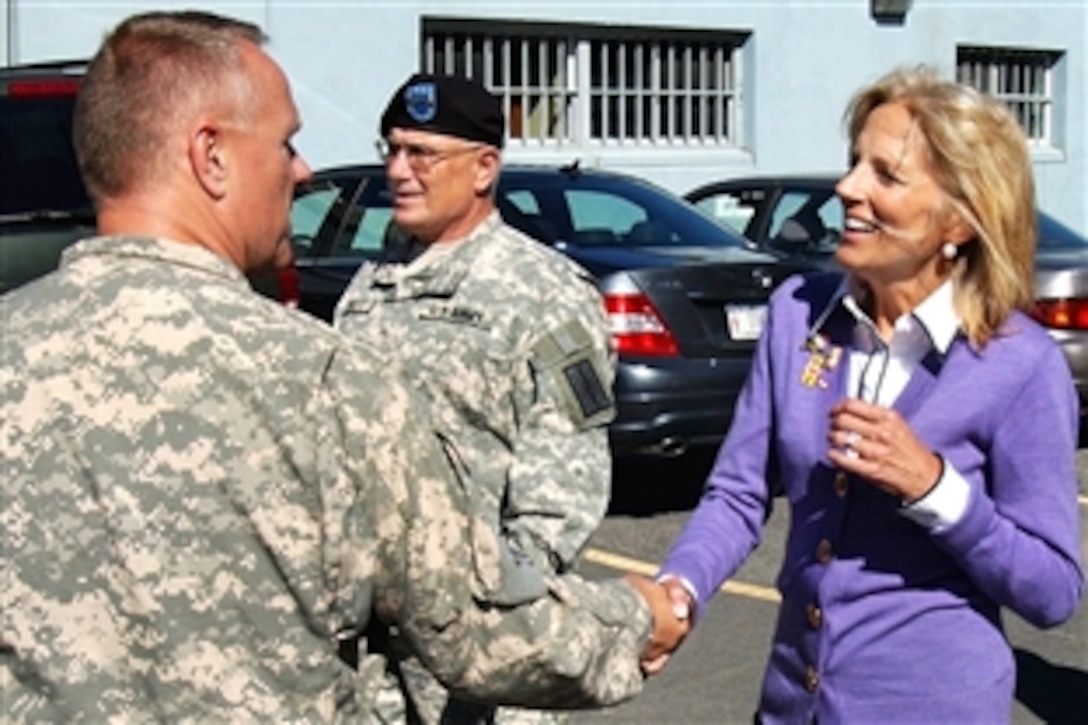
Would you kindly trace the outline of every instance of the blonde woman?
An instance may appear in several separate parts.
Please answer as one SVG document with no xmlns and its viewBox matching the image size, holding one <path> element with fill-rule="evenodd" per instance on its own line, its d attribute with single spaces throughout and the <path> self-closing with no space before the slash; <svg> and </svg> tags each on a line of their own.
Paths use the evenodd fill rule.
<svg viewBox="0 0 1088 725">
<path fill-rule="evenodd" d="M 789 539 L 778 583 L 783 599 L 758 708 L 760 722 L 999 722 L 1009 720 L 1016 673 L 999 614 L 1006 607 L 1040 628 L 1057 625 L 1074 614 L 1083 592 L 1074 459 L 1078 418 L 1077 401 L 1066 362 L 1046 332 L 1025 314 L 1032 301 L 1035 202 L 1029 155 L 1020 128 L 1003 106 L 965 86 L 943 81 L 927 68 L 895 71 L 857 94 L 846 111 L 852 162 L 837 187 L 847 219 L 836 257 L 846 273 L 794 277 L 776 292 L 748 382 L 700 504 L 661 567 L 659 578 L 676 602 L 689 605 L 695 620 L 708 599 L 754 548 L 778 486 L 791 508 Z"/>
</svg>

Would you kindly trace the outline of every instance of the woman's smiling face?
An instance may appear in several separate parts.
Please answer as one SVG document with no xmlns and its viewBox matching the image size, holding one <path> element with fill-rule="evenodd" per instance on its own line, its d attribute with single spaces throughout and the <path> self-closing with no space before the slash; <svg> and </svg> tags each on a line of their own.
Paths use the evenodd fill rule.
<svg viewBox="0 0 1088 725">
<path fill-rule="evenodd" d="M 923 137 L 908 108 L 903 103 L 891 102 L 876 107 L 869 115 L 853 144 L 851 168 L 837 184 L 836 191 L 844 205 L 845 221 L 841 242 L 836 253 L 837 261 L 860 278 L 877 287 L 936 273 L 942 243 L 946 241 L 945 196 L 931 170 L 928 141 Z"/>
</svg>

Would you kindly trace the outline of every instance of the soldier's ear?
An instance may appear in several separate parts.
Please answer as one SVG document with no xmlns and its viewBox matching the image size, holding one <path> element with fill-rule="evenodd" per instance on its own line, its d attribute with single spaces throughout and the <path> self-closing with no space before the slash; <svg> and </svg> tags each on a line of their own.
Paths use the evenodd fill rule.
<svg viewBox="0 0 1088 725">
<path fill-rule="evenodd" d="M 228 169 L 226 149 L 223 144 L 223 134 L 212 124 L 202 124 L 189 136 L 188 151 L 189 164 L 194 177 L 206 192 L 215 199 L 220 199 L 226 194 Z"/>
<path fill-rule="evenodd" d="M 476 193 L 480 195 L 488 195 L 497 182 L 500 169 L 500 157 L 499 152 L 495 147 L 485 146 L 477 154 L 476 172 L 474 184 Z"/>
</svg>

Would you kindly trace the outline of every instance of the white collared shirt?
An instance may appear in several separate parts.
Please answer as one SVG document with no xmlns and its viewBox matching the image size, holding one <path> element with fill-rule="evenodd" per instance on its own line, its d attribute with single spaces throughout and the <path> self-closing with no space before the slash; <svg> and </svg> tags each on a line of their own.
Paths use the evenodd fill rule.
<svg viewBox="0 0 1088 725">
<path fill-rule="evenodd" d="M 853 349 L 849 357 L 849 394 L 865 401 L 887 407 L 892 406 L 907 384 L 918 363 L 932 350 L 946 354 L 960 327 L 960 320 L 953 306 L 953 283 L 947 280 L 911 312 L 903 314 L 894 322 L 892 338 L 887 344 L 880 338 L 876 326 L 850 292 L 845 292 L 842 301 L 856 320 Z M 961 519 L 966 509 L 969 497 L 969 485 L 946 460 L 942 474 L 931 491 L 920 499 L 902 508 L 903 514 L 920 525 L 936 532 L 953 525 Z"/>
</svg>

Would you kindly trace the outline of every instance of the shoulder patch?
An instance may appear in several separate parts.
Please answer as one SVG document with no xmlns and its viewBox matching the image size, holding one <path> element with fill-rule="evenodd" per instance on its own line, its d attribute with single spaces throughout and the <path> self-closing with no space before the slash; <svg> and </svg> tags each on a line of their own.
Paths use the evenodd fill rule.
<svg viewBox="0 0 1088 725">
<path fill-rule="evenodd" d="M 570 322 L 540 339 L 533 351 L 533 365 L 539 375 L 550 380 L 557 390 L 562 408 L 579 429 L 585 429 L 608 422 L 614 416 L 614 402 L 611 390 L 604 384 L 604 371 L 598 367 L 603 364 L 600 352 L 593 346 L 590 334 L 580 322 Z"/>
</svg>

